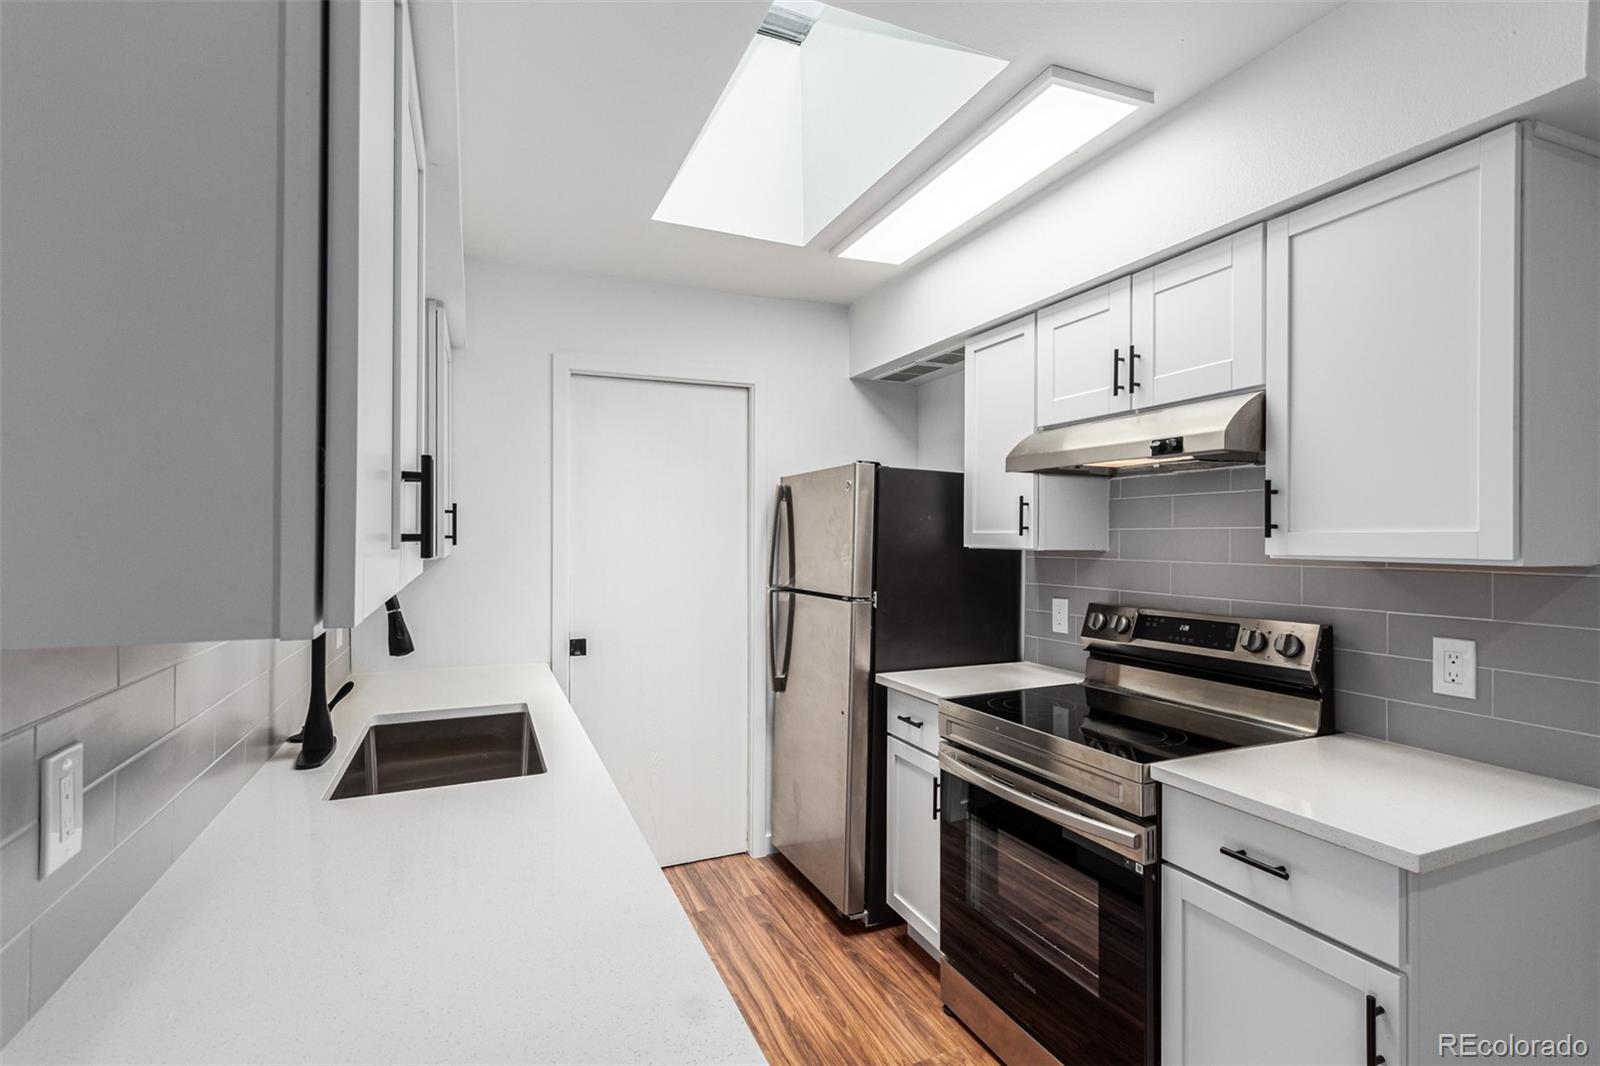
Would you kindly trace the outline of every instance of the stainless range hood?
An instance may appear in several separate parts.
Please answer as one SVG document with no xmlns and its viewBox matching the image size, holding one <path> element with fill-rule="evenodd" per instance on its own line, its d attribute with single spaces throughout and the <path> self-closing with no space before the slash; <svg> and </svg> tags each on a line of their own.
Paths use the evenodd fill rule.
<svg viewBox="0 0 1600 1066">
<path fill-rule="evenodd" d="M 1260 390 L 1205 399 L 1083 423 L 1038 431 L 1021 441 L 1008 455 L 1006 468 L 1009 472 L 1114 474 L 1197 467 L 1205 464 L 1228 465 L 1260 463 L 1264 460 L 1265 398 Z"/>
</svg>

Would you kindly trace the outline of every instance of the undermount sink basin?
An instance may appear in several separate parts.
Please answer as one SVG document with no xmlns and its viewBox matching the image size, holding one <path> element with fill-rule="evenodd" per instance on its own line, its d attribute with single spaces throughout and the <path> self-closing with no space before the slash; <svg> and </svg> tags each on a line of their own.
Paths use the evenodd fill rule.
<svg viewBox="0 0 1600 1066">
<path fill-rule="evenodd" d="M 507 705 L 400 717 L 375 722 L 367 730 L 329 799 L 335 800 L 544 773 L 546 769 L 526 706 Z"/>
</svg>

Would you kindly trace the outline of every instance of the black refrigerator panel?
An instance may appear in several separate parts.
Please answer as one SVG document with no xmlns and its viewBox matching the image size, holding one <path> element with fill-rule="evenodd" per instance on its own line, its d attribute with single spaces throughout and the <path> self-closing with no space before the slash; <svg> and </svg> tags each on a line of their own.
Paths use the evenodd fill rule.
<svg viewBox="0 0 1600 1066">
<path fill-rule="evenodd" d="M 878 470 L 875 524 L 874 571 L 877 606 L 874 615 L 874 671 L 884 672 L 1010 661 L 1020 659 L 1021 585 L 1021 551 L 970 549 L 963 546 L 963 477 L 956 473 L 883 467 Z"/>
<path fill-rule="evenodd" d="M 957 473 L 881 467 L 878 471 L 875 524 L 874 571 L 877 600 L 873 625 L 873 673 L 1012 661 L 1020 659 L 1021 551 L 968 549 L 963 546 L 963 478 Z M 900 921 L 886 900 L 887 692 L 874 682 L 871 693 L 865 924 L 872 926 Z"/>
</svg>

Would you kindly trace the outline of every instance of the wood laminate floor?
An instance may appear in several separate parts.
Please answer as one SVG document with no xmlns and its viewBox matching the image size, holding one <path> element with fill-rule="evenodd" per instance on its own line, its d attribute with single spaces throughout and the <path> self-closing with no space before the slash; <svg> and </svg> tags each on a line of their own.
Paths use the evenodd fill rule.
<svg viewBox="0 0 1600 1066">
<path fill-rule="evenodd" d="M 903 926 L 868 931 L 837 919 L 823 898 L 780 858 L 754 859 L 746 854 L 671 867 L 664 871 L 766 1056 L 774 1066 L 857 1064 L 864 1066 L 996 1066 L 996 1060 L 962 1025 L 941 1010 L 937 964 L 910 940 Z"/>
</svg>

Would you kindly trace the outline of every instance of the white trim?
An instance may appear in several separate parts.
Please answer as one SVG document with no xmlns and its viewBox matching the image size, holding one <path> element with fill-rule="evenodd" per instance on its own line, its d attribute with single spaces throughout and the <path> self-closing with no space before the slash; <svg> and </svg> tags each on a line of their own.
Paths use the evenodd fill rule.
<svg viewBox="0 0 1600 1066">
<path fill-rule="evenodd" d="M 652 358 L 553 352 L 551 360 L 551 569 L 550 668 L 564 693 L 568 691 L 569 672 L 568 641 L 571 600 L 570 573 L 570 480 L 571 386 L 574 376 L 603 377 L 739 388 L 747 392 L 747 563 L 748 733 L 746 777 L 748 781 L 747 852 L 759 858 L 772 852 L 768 806 L 769 720 L 764 633 L 764 586 L 763 555 L 760 549 L 767 497 L 757 489 L 760 471 L 755 427 L 761 423 L 763 394 L 749 375 L 727 368 Z"/>
</svg>

